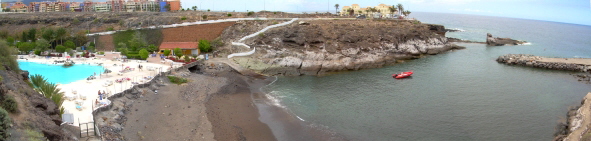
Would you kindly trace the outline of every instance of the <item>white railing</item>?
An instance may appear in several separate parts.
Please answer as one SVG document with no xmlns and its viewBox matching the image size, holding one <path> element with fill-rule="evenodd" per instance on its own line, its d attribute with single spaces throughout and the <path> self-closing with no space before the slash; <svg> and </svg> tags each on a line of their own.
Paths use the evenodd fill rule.
<svg viewBox="0 0 591 141">
<path fill-rule="evenodd" d="M 279 24 L 272 25 L 265 28 L 257 32 L 246 36 L 241 39 L 237 42 L 232 42 L 232 45 L 243 46 L 247 48 L 251 48 L 251 47 L 243 43 L 239 43 L 247 39 L 254 37 L 272 28 L 283 26 L 290 24 L 299 19 L 297 18 L 295 18 L 291 20 L 290 21 Z M 256 48 L 252 48 L 254 49 L 248 52 L 235 53 L 228 55 L 228 59 L 229 59 L 236 56 L 246 56 L 254 54 L 256 50 Z"/>
</svg>

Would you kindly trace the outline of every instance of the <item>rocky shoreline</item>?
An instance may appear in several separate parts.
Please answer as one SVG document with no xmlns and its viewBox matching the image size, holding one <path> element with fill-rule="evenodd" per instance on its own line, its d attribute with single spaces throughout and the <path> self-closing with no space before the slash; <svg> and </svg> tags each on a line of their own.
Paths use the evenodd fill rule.
<svg viewBox="0 0 591 141">
<path fill-rule="evenodd" d="M 232 58 L 237 64 L 261 74 L 272 76 L 279 75 L 291 76 L 308 75 L 323 75 L 333 72 L 376 68 L 410 59 L 415 59 L 427 55 L 433 55 L 456 49 L 464 48 L 451 43 L 441 34 L 445 29 L 441 26 L 422 24 L 411 21 L 375 21 L 343 20 L 318 20 L 314 21 L 305 21 L 310 24 L 292 24 L 272 29 L 244 42 L 248 45 L 257 49 L 256 53 L 250 56 Z M 238 23 L 225 30 L 221 38 L 233 40 L 233 36 L 229 34 L 246 26 L 242 23 Z"/>
<path fill-rule="evenodd" d="M 591 65 L 586 62 L 581 62 L 581 58 L 549 58 L 531 55 L 525 54 L 509 54 L 500 56 L 495 60 L 500 63 L 504 63 L 508 65 L 518 65 L 532 67 L 551 69 L 560 70 L 574 71 L 585 72 L 591 72 Z M 587 60 L 582 60 L 585 61 Z"/>
<path fill-rule="evenodd" d="M 591 125 L 591 109 L 588 107 L 591 107 L 591 93 L 588 93 L 581 102 L 581 105 L 573 106 L 569 107 L 569 110 L 566 115 L 566 123 L 559 123 L 555 128 L 556 131 L 554 135 L 554 141 L 584 141 L 591 140 L 591 133 L 589 129 L 589 125 Z"/>
</svg>

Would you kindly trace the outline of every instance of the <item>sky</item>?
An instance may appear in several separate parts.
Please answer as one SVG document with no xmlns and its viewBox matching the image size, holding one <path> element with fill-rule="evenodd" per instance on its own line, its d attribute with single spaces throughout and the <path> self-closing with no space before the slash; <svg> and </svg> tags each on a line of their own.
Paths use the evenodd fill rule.
<svg viewBox="0 0 591 141">
<path fill-rule="evenodd" d="M 296 12 L 335 12 L 334 4 L 339 4 L 341 7 L 353 4 L 358 4 L 362 7 L 372 6 L 376 6 L 380 4 L 394 5 L 399 3 L 404 5 L 405 9 L 414 12 L 424 12 L 449 13 L 481 15 L 505 17 L 540 20 L 587 25 L 591 25 L 591 0 L 181 0 L 182 7 L 187 8 L 194 6 L 205 10 L 210 9 L 216 11 L 233 11 L 242 12 L 247 10 L 252 11 L 259 11 L 264 10 L 273 11 Z"/>
</svg>

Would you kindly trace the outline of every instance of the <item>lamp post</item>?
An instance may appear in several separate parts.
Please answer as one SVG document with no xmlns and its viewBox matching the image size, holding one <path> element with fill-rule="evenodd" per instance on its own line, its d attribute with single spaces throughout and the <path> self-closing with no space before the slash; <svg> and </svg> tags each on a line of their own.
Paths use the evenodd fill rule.
<svg viewBox="0 0 591 141">
<path fill-rule="evenodd" d="M 264 2 L 264 11 L 266 11 L 266 4 L 265 0 L 263 0 Z"/>
</svg>

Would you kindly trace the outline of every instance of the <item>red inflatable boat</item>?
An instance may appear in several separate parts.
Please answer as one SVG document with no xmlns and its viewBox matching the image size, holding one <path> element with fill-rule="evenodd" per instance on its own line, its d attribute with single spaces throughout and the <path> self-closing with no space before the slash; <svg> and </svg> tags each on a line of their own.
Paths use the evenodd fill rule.
<svg viewBox="0 0 591 141">
<path fill-rule="evenodd" d="M 411 71 L 407 71 L 409 72 L 402 72 L 398 74 L 392 74 L 392 77 L 397 79 L 406 78 L 410 76 L 412 76 L 413 72 Z"/>
</svg>

